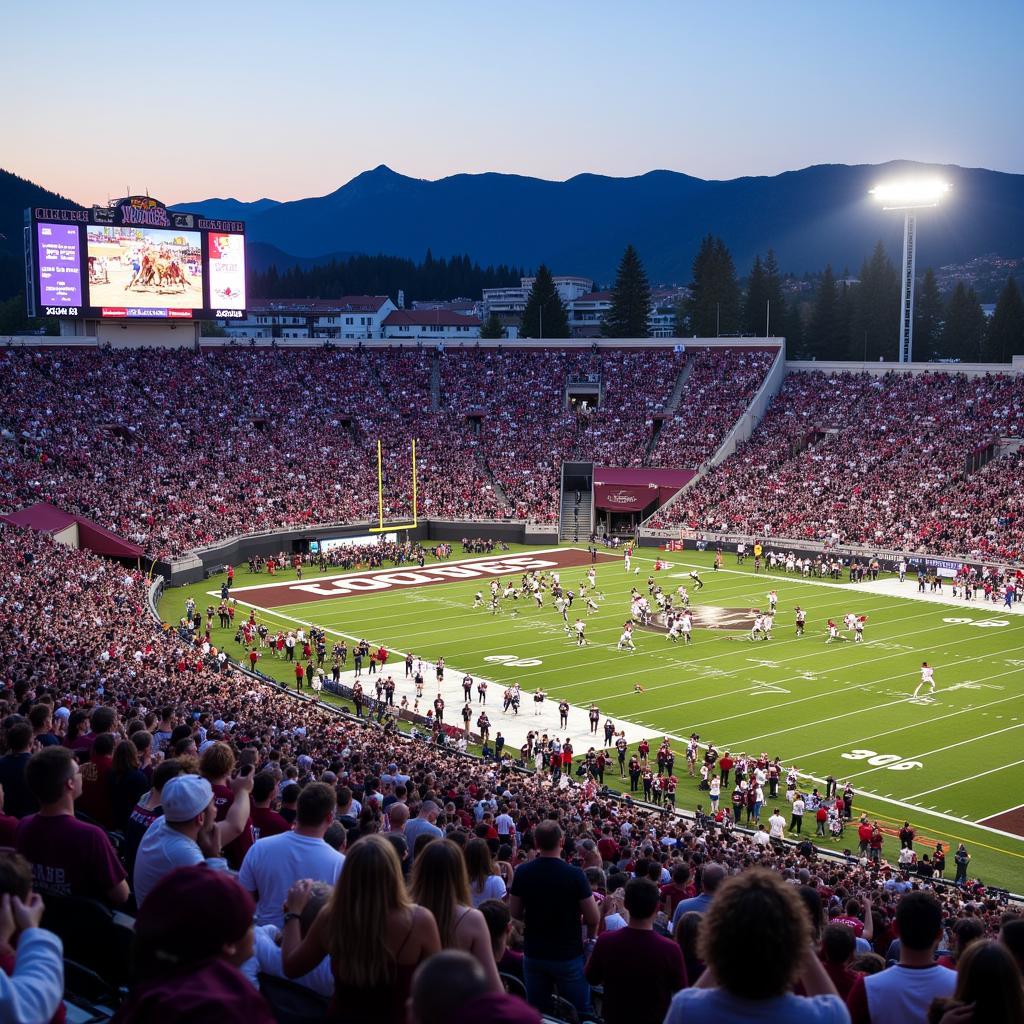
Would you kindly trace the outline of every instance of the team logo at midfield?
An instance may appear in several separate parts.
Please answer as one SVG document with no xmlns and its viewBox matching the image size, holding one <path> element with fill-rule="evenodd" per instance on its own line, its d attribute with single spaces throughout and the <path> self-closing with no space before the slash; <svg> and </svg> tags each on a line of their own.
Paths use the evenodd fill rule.
<svg viewBox="0 0 1024 1024">
<path fill-rule="evenodd" d="M 749 608 L 725 608 L 710 606 L 704 606 L 691 609 L 692 619 L 694 628 L 739 631 L 748 632 L 753 626 L 757 611 Z M 662 613 L 658 613 L 652 617 L 649 628 L 658 632 L 667 632 L 666 616 Z"/>
</svg>

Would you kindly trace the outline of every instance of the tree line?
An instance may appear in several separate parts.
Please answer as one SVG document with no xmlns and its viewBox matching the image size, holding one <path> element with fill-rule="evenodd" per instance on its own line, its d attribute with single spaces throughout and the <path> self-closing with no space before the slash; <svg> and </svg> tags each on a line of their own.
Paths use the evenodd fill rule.
<svg viewBox="0 0 1024 1024">
<path fill-rule="evenodd" d="M 330 298 L 342 295 L 388 295 L 395 299 L 401 289 L 407 301 L 466 297 L 477 298 L 483 288 L 517 286 L 526 274 L 524 268 L 504 265 L 482 267 L 467 255 L 458 255 L 448 258 L 435 258 L 429 248 L 422 262 L 394 256 L 357 254 L 309 267 L 294 266 L 280 271 L 274 264 L 264 272 L 250 273 L 249 289 L 251 295 L 263 299 L 306 298 Z"/>
<path fill-rule="evenodd" d="M 800 290 L 787 299 L 785 281 L 772 250 L 755 257 L 748 276 L 741 282 L 729 249 L 720 237 L 704 236 L 693 262 L 689 295 L 676 310 L 677 333 L 682 337 L 786 336 L 788 356 L 798 359 L 872 361 L 897 361 L 901 277 L 879 240 L 856 280 L 837 279 L 830 264 L 819 277 L 809 298 Z M 934 271 L 929 267 L 915 289 L 913 348 L 914 361 L 1010 362 L 1014 354 L 1024 353 L 1024 303 L 1014 277 L 1008 278 L 991 317 L 986 317 L 973 289 L 961 281 L 944 300 L 938 289 Z M 629 244 L 622 256 L 602 330 L 604 337 L 647 337 L 652 292 L 637 251 Z M 541 266 L 529 296 L 520 334 L 524 337 L 564 338 L 569 336 L 568 315 L 546 266 Z M 485 325 L 486 337 L 500 337 L 500 326 L 494 318 Z"/>
</svg>

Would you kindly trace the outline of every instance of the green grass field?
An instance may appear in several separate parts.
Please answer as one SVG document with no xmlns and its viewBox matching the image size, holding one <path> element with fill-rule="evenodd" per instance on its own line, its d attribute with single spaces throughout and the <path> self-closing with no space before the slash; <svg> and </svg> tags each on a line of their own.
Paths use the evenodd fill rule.
<svg viewBox="0 0 1024 1024">
<path fill-rule="evenodd" d="M 487 580 L 469 580 L 291 604 L 263 604 L 274 592 L 249 595 L 237 588 L 271 580 L 237 572 L 234 596 L 257 605 L 269 625 L 315 622 L 333 634 L 361 638 L 431 660 L 443 655 L 449 669 L 491 679 L 498 688 L 518 679 L 525 692 L 542 686 L 551 696 L 584 706 L 595 700 L 604 714 L 635 722 L 645 735 L 677 737 L 677 773 L 686 771 L 681 739 L 695 731 L 722 750 L 776 753 L 812 781 L 830 774 L 857 787 L 856 809 L 897 828 L 908 817 L 922 835 L 953 845 L 964 840 L 972 854 L 971 875 L 1018 892 L 1024 890 L 1024 839 L 976 824 L 1024 803 L 1024 615 L 1000 615 L 997 606 L 937 605 L 779 574 L 753 574 L 751 560 L 741 567 L 728 555 L 721 573 L 711 570 L 711 553 L 675 552 L 657 580 L 668 591 L 699 565 L 706 587 L 691 594 L 692 607 L 763 608 L 769 588 L 779 591 L 779 609 L 772 641 L 752 641 L 742 632 L 695 629 L 692 646 L 672 645 L 663 634 L 638 630 L 635 655 L 615 650 L 634 584 L 644 591 L 656 552 L 640 552 L 640 577 L 624 573 L 620 559 L 597 565 L 598 583 L 606 598 L 588 624 L 589 646 L 580 650 L 565 634 L 548 600 L 542 610 L 520 600 L 518 617 L 472 608 L 474 592 L 486 589 Z M 865 643 L 825 643 L 825 622 L 851 612 L 869 616 Z M 177 621 L 189 592 L 204 609 L 219 578 L 166 592 L 160 610 L 166 620 Z M 930 703 L 911 700 L 923 659 L 935 666 L 938 691 Z M 680 785 L 679 806 L 691 808 L 707 799 L 688 778 Z M 267 657 L 259 669 L 290 683 L 292 667 Z M 795 638 L 792 608 L 799 603 L 809 612 L 806 636 Z M 585 567 L 561 569 L 562 585 L 576 586 L 584 577 Z M 214 639 L 238 657 L 227 631 L 217 631 Z M 504 656 L 536 663 L 510 667 L 494 659 Z M 887 839 L 886 855 L 894 861 L 899 844 Z M 837 847 L 856 846 L 856 836 L 849 831 Z M 947 875 L 952 876 L 952 850 L 947 850 Z"/>
</svg>

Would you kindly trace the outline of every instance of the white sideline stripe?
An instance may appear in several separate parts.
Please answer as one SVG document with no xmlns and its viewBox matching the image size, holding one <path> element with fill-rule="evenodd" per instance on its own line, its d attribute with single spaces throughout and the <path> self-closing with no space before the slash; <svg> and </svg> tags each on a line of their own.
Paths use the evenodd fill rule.
<svg viewBox="0 0 1024 1024">
<path fill-rule="evenodd" d="M 925 725 L 930 725 L 943 720 L 997 705 L 1006 702 L 1020 699 L 1020 694 L 1013 695 L 979 705 L 963 708 L 929 719 L 924 719 L 891 729 L 813 751 L 793 756 L 791 760 L 795 763 L 807 758 L 831 751 L 858 744 Z"/>
<path fill-rule="evenodd" d="M 967 738 L 941 747 L 910 755 L 903 760 L 915 760 L 967 744 L 1019 729 L 1024 728 L 1024 722 L 1019 724 L 1006 727 L 984 734 Z M 857 778 L 887 768 L 887 765 L 879 765 L 845 776 L 849 778 Z"/>
<path fill-rule="evenodd" d="M 916 814 L 926 815 L 944 820 L 959 825 L 977 829 L 1019 842 L 1024 842 L 1021 836 L 1007 831 L 942 812 L 932 810 L 894 798 L 875 794 L 869 791 L 860 791 L 861 796 L 912 811 Z M 315 624 L 279 612 L 257 606 L 243 601 L 237 603 L 253 608 L 257 611 L 308 627 Z M 664 735 L 677 742 L 686 744 L 687 740 L 681 736 L 668 732 L 657 731 L 657 735 Z M 349 639 L 356 640 L 355 636 L 325 627 L 320 627 L 333 634 Z M 826 780 L 820 777 L 801 773 L 805 779 L 824 785 Z M 446 668 L 454 674 L 461 671 L 447 664 Z M 401 657 L 405 657 L 401 651 L 395 651 Z"/>
<path fill-rule="evenodd" d="M 990 774 L 1024 764 L 1024 759 L 1005 765 L 999 766 L 947 784 L 914 794 L 908 797 L 908 800 L 927 795 L 952 787 L 981 778 Z M 992 817 L 996 815 L 989 815 L 986 817 Z M 978 827 L 987 827 L 982 825 L 978 825 Z M 997 812 L 998 814 L 1007 812 Z"/>
<path fill-rule="evenodd" d="M 230 588 L 229 594 L 248 592 L 269 589 L 291 589 L 312 583 L 327 582 L 339 579 L 368 576 L 414 572 L 426 572 L 431 569 L 485 562 L 503 561 L 515 557 L 530 557 L 564 551 L 584 551 L 584 549 L 569 547 L 505 553 L 499 552 L 489 556 L 481 556 L 453 561 L 436 561 L 426 565 L 421 569 L 414 562 L 407 566 L 362 570 L 354 570 L 322 576 L 278 581 Z M 208 595 L 219 596 L 220 591 L 207 591 Z M 442 575 L 437 582 L 446 582 Z M 555 571 L 562 571 L 558 566 Z"/>
<path fill-rule="evenodd" d="M 1020 804 L 1001 811 L 998 811 L 986 816 L 988 818 L 998 817 L 1003 815 L 1020 809 L 1024 809 L 1024 804 Z M 1000 768 L 995 770 L 1001 770 Z"/>
</svg>

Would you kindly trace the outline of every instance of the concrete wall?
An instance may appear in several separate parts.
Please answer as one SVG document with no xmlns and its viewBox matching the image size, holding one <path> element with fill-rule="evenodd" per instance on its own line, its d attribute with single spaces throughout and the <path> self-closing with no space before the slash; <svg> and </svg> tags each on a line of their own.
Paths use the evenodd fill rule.
<svg viewBox="0 0 1024 1024">
<path fill-rule="evenodd" d="M 877 376 L 882 376 L 888 373 L 923 373 L 964 374 L 968 376 L 980 376 L 999 373 L 1012 374 L 1024 373 L 1024 355 L 1015 355 L 1010 364 L 912 362 L 908 363 L 876 362 L 814 361 L 799 360 L 786 362 L 785 371 L 820 371 L 824 373 L 867 373 Z"/>
</svg>

